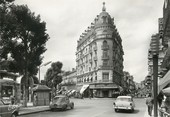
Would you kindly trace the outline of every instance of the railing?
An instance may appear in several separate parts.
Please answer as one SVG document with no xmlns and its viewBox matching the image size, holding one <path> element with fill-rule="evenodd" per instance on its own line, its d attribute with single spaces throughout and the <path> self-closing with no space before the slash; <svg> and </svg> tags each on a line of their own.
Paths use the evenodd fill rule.
<svg viewBox="0 0 170 117">
<path fill-rule="evenodd" d="M 113 66 L 104 66 L 100 65 L 99 68 L 99 69 L 108 70 L 113 69 Z"/>
<path fill-rule="evenodd" d="M 109 56 L 102 56 L 102 59 L 109 59 Z"/>
<path fill-rule="evenodd" d="M 97 50 L 97 46 L 94 46 L 93 49 L 96 50 Z"/>
<path fill-rule="evenodd" d="M 170 117 L 170 114 L 165 111 L 166 110 L 160 109 L 159 110 L 159 116 L 162 117 Z"/>
<path fill-rule="evenodd" d="M 103 45 L 100 47 L 104 50 L 108 50 L 109 49 L 109 45 Z"/>
<path fill-rule="evenodd" d="M 89 52 L 90 53 L 92 53 L 92 49 L 90 47 Z"/>
<path fill-rule="evenodd" d="M 111 80 L 96 80 L 91 83 L 113 83 L 113 81 Z"/>
<path fill-rule="evenodd" d="M 94 56 L 93 59 L 96 60 L 97 60 L 97 56 Z"/>
</svg>

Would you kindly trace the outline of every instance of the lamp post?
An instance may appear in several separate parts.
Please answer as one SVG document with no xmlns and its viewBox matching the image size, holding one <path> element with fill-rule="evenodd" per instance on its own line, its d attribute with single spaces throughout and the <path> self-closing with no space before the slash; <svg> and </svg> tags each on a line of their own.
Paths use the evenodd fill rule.
<svg viewBox="0 0 170 117">
<path fill-rule="evenodd" d="M 42 66 L 46 66 L 52 62 L 53 61 L 48 61 L 50 62 L 47 62 L 39 66 L 39 83 L 40 81 L 40 69 Z"/>
<path fill-rule="evenodd" d="M 157 34 L 155 35 L 153 35 L 151 41 L 151 49 L 153 61 L 153 90 L 154 104 L 154 117 L 157 117 L 158 116 L 158 112 L 156 111 L 158 111 L 157 102 L 158 88 L 158 62 L 159 48 L 159 35 Z"/>
</svg>

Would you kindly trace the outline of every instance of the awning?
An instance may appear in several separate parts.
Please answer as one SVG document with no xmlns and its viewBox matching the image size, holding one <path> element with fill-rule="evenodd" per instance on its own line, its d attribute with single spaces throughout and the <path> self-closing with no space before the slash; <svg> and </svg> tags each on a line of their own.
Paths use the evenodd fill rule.
<svg viewBox="0 0 170 117">
<path fill-rule="evenodd" d="M 164 88 L 170 83 L 170 70 L 169 70 L 164 77 L 160 79 L 159 83 L 158 87 L 159 85 L 158 91 L 159 89 L 159 92 Z"/>
<path fill-rule="evenodd" d="M 88 85 L 83 85 L 80 91 L 81 94 L 90 86 Z"/>
</svg>

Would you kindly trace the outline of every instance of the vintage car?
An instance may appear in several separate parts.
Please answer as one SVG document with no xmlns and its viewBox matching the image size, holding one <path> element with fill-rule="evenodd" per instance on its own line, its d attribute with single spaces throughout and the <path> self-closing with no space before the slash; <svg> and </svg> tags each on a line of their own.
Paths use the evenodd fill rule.
<svg viewBox="0 0 170 117">
<path fill-rule="evenodd" d="M 132 113 L 134 111 L 135 105 L 135 104 L 132 97 L 130 96 L 118 96 L 113 104 L 113 108 L 115 109 L 115 113 L 116 112 L 120 110 L 130 110 Z"/>
<path fill-rule="evenodd" d="M 3 100 L 0 99 L 0 117 L 14 117 L 18 116 L 19 112 L 19 106 L 17 105 L 6 104 Z"/>
<path fill-rule="evenodd" d="M 74 103 L 70 101 L 68 96 L 64 95 L 59 95 L 54 97 L 52 102 L 50 104 L 50 109 L 53 110 L 61 109 L 62 110 L 73 109 L 74 107 Z"/>
</svg>

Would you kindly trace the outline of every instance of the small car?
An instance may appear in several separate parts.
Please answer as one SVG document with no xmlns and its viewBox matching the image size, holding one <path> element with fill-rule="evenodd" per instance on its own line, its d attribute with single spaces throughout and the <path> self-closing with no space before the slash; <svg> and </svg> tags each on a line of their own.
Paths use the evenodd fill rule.
<svg viewBox="0 0 170 117">
<path fill-rule="evenodd" d="M 130 110 L 132 113 L 134 111 L 135 105 L 134 101 L 133 100 L 132 96 L 119 96 L 115 99 L 117 100 L 113 103 L 113 106 L 115 110 L 115 112 L 118 112 L 120 110 Z"/>
<path fill-rule="evenodd" d="M 3 100 L 0 99 L 0 117 L 14 117 L 18 116 L 19 112 L 19 108 L 21 108 L 17 105 L 6 104 Z"/>
<path fill-rule="evenodd" d="M 52 111 L 55 110 L 59 109 L 63 110 L 72 109 L 74 108 L 74 103 L 70 101 L 68 96 L 64 95 L 59 95 L 54 97 L 52 102 L 50 104 L 50 106 L 49 106 Z"/>
</svg>

